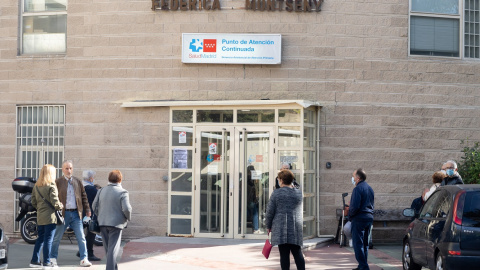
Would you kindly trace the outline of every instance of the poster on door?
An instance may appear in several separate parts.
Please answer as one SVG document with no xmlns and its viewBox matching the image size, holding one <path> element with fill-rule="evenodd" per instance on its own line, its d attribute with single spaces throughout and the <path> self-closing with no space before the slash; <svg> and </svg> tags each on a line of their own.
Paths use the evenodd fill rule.
<svg viewBox="0 0 480 270">
<path fill-rule="evenodd" d="M 209 154 L 217 154 L 217 143 L 209 143 Z"/>
<path fill-rule="evenodd" d="M 179 134 L 179 143 L 181 144 L 185 144 L 186 142 L 186 132 L 184 131 L 180 131 Z"/>
</svg>

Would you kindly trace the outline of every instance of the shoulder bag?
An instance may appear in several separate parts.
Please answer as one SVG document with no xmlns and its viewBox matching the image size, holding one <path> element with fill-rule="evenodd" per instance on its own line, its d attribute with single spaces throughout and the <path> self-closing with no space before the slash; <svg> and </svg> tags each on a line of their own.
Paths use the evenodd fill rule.
<svg viewBox="0 0 480 270">
<path fill-rule="evenodd" d="M 50 206 L 54 211 L 57 221 L 56 225 L 64 225 L 64 219 L 61 210 L 56 210 L 54 206 L 48 201 L 43 197 L 38 188 L 38 186 L 35 186 L 37 191 L 37 192 L 46 204 Z"/>
<path fill-rule="evenodd" d="M 93 208 L 92 210 L 91 208 L 92 216 L 89 222 L 88 226 L 88 230 L 93 233 L 96 234 L 100 234 L 100 227 L 98 223 L 97 214 L 96 216 L 93 212 Z M 98 205 L 100 202 L 100 194 L 103 188 L 98 192 Z"/>
</svg>

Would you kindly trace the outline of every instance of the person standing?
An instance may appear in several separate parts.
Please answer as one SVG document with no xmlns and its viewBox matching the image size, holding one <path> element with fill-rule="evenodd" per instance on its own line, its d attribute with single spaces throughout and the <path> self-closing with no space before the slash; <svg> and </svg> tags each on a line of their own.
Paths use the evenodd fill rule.
<svg viewBox="0 0 480 270">
<path fill-rule="evenodd" d="M 32 258 L 29 266 L 33 268 L 42 267 L 40 260 L 40 249 L 43 244 L 43 268 L 56 268 L 54 264 L 52 263 L 50 258 L 53 239 L 56 227 L 57 218 L 56 218 L 54 209 L 46 202 L 44 200 L 48 201 L 56 210 L 61 210 L 63 207 L 62 203 L 59 201 L 57 188 L 55 184 L 56 173 L 56 169 L 53 165 L 47 164 L 42 167 L 38 180 L 32 192 L 31 200 L 33 207 L 37 209 L 37 225 L 38 237 L 35 244 Z"/>
<path fill-rule="evenodd" d="M 98 190 L 94 183 L 94 179 L 96 172 L 91 170 L 87 170 L 83 172 L 83 183 L 84 187 L 87 197 L 90 208 L 92 210 L 92 204 L 96 196 Z M 87 227 L 86 242 L 87 252 L 89 261 L 101 261 L 101 259 L 95 256 L 93 248 L 96 235 L 88 230 Z M 79 251 L 76 256 L 80 256 Z"/>
<path fill-rule="evenodd" d="M 457 164 L 454 160 L 450 160 L 445 163 L 446 175 L 441 184 L 441 186 L 447 185 L 451 185 L 464 184 L 462 179 L 458 172 Z"/>
<path fill-rule="evenodd" d="M 290 252 L 293 255 L 297 269 L 305 270 L 305 261 L 302 253 L 303 239 L 303 198 L 302 191 L 292 185 L 294 177 L 293 173 L 288 170 L 281 170 L 278 174 L 280 188 L 273 191 L 268 204 L 265 218 L 266 228 L 272 232 L 271 244 L 279 246 L 281 270 L 290 269 Z"/>
<path fill-rule="evenodd" d="M 55 180 L 59 195 L 58 196 L 64 207 L 63 211 L 65 222 L 65 224 L 61 225 L 57 225 L 54 240 L 52 246 L 52 263 L 57 264 L 58 251 L 60 242 L 68 225 L 74 231 L 80 254 L 80 266 L 87 267 L 92 265 L 87 257 L 86 242 L 83 229 L 83 223 L 81 217 L 84 210 L 87 217 L 91 217 L 91 213 L 84 187 L 80 179 L 73 176 L 73 163 L 70 159 L 63 162 L 62 167 L 63 176 Z"/>
<path fill-rule="evenodd" d="M 349 219 L 352 224 L 351 228 L 352 232 L 352 242 L 355 254 L 355 257 L 358 263 L 358 267 L 352 270 L 369 270 L 368 259 L 368 239 L 373 221 L 374 199 L 374 190 L 365 182 L 367 177 L 365 171 L 360 168 L 353 172 L 352 177 L 352 182 L 355 182 L 355 187 L 352 193 L 349 209 Z"/>
<path fill-rule="evenodd" d="M 121 184 L 123 176 L 119 170 L 114 170 L 109 173 L 108 179 L 109 184 L 98 192 L 92 205 L 94 213 L 97 216 L 107 260 L 106 266 L 106 270 L 118 270 L 116 259 L 120 249 L 121 237 L 123 230 L 131 219 L 132 208 L 129 201 L 129 194 L 127 190 L 123 189 Z"/>
</svg>

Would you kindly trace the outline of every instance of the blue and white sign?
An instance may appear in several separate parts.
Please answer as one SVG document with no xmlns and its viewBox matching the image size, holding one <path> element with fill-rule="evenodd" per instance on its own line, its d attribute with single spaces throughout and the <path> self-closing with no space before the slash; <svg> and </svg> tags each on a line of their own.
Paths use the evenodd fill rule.
<svg viewBox="0 0 480 270">
<path fill-rule="evenodd" d="M 190 33 L 182 33 L 182 63 L 202 63 L 225 64 L 281 64 L 281 34 L 222 34 Z"/>
</svg>

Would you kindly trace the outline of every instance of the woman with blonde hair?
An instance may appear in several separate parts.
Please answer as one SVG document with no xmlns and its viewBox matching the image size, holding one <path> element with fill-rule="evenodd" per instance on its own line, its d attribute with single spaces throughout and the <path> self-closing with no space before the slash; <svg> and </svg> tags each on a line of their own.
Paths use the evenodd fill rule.
<svg viewBox="0 0 480 270">
<path fill-rule="evenodd" d="M 31 203 L 37 210 L 37 219 L 38 237 L 35 244 L 32 258 L 30 263 L 30 267 L 39 267 L 43 266 L 44 269 L 53 268 L 58 268 L 51 262 L 50 257 L 51 249 L 55 231 L 57 220 L 54 210 L 50 207 L 46 201 L 55 207 L 55 210 L 61 210 L 63 206 L 58 197 L 58 191 L 55 184 L 56 174 L 56 169 L 53 165 L 47 164 L 42 167 L 42 168 L 38 179 L 32 192 Z M 40 249 L 43 243 L 43 264 L 40 263 Z"/>
</svg>

